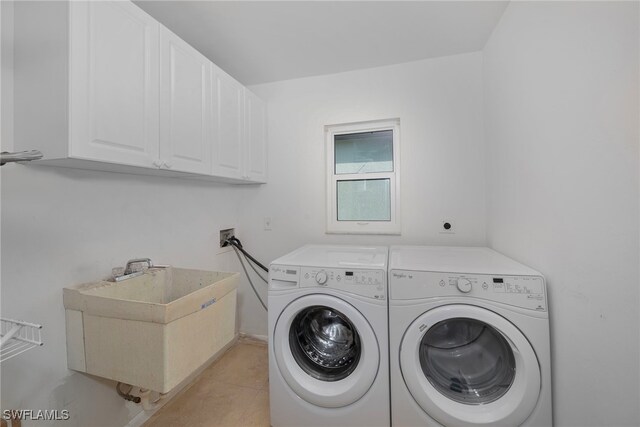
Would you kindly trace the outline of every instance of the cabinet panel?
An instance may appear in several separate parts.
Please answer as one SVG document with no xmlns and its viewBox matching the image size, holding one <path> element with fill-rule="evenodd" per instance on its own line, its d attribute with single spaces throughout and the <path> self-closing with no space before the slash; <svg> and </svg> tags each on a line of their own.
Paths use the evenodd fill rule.
<svg viewBox="0 0 640 427">
<path fill-rule="evenodd" d="M 44 159 L 33 163 L 84 169 L 165 176 L 187 177 L 233 183 L 265 182 L 266 159 L 264 127 L 266 122 L 264 106 L 259 99 L 247 94 L 245 88 L 131 2 L 127 1 L 58 1 L 52 2 L 15 2 L 15 64 L 21 71 L 14 80 L 15 91 L 20 94 L 15 103 L 15 150 L 38 149 L 44 153 Z M 38 41 L 47 40 L 46 50 Z M 166 170 L 165 164 L 171 165 L 173 170 Z"/>
<path fill-rule="evenodd" d="M 161 118 L 160 123 L 160 157 L 163 167 L 182 171 L 208 174 L 212 173 L 211 166 L 212 129 L 211 112 L 212 103 L 211 84 L 211 62 L 188 44 L 166 29 L 161 28 L 160 67 L 161 94 L 160 99 Z"/>
<path fill-rule="evenodd" d="M 159 24 L 136 6 L 128 2 L 70 2 L 70 93 L 71 135 L 70 156 L 140 166 L 151 166 L 158 155 L 158 34 Z"/>
<path fill-rule="evenodd" d="M 246 152 L 245 156 L 246 166 L 246 173 L 248 180 L 256 182 L 266 182 L 267 166 L 267 153 L 266 104 L 251 92 L 245 89 L 245 142 Z"/>
<path fill-rule="evenodd" d="M 214 174 L 220 176 L 231 178 L 244 178 L 243 145 L 243 114 L 244 89 L 242 85 L 215 66 L 213 71 L 216 103 L 214 110 L 216 130 L 214 140 L 214 152 L 213 156 Z"/>
</svg>

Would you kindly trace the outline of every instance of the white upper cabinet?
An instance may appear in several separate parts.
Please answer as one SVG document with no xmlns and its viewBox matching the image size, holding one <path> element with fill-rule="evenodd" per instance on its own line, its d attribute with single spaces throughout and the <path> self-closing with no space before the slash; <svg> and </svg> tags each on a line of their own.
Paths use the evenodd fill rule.
<svg viewBox="0 0 640 427">
<path fill-rule="evenodd" d="M 158 167 L 181 171 L 208 174 L 212 174 L 212 122 L 211 117 L 212 103 L 211 80 L 212 62 L 163 26 L 160 31 L 160 154 Z"/>
<path fill-rule="evenodd" d="M 266 104 L 260 99 L 223 71 L 214 66 L 213 76 L 214 86 L 214 99 L 218 100 L 214 103 L 214 138 L 213 169 L 215 175 L 250 182 L 262 183 L 266 182 L 267 149 L 266 138 Z"/>
<path fill-rule="evenodd" d="M 213 71 L 214 93 L 215 103 L 213 117 L 215 133 L 214 138 L 213 163 L 213 170 L 215 175 L 230 178 L 245 179 L 245 165 L 243 160 L 244 152 L 243 147 L 244 87 L 238 82 L 215 65 Z"/>
<path fill-rule="evenodd" d="M 244 120 L 245 162 L 246 178 L 253 182 L 266 182 L 267 174 L 267 147 L 266 138 L 267 132 L 266 125 L 267 121 L 266 110 L 266 104 L 260 98 L 245 88 L 244 110 L 245 108 Z"/>
<path fill-rule="evenodd" d="M 131 165 L 151 167 L 158 157 L 158 22 L 129 2 L 82 2 L 69 3 L 70 23 L 70 61 L 69 65 L 70 113 L 70 153 L 72 157 Z"/>
<path fill-rule="evenodd" d="M 80 1 L 30 2 L 14 2 L 14 94 L 15 151 L 37 149 L 45 155 L 37 164 L 140 174 L 201 178 L 234 183 L 266 182 L 266 114 L 264 104 L 243 86 L 188 44 L 129 1 Z"/>
</svg>

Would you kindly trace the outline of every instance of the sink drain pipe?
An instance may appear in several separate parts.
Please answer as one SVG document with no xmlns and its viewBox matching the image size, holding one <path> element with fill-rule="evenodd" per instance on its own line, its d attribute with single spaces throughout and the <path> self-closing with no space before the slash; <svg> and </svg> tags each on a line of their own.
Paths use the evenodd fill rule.
<svg viewBox="0 0 640 427">
<path fill-rule="evenodd" d="M 158 408 L 159 402 L 165 398 L 167 394 L 158 392 L 158 399 L 151 401 L 151 390 L 148 389 L 138 388 L 137 395 L 131 393 L 133 392 L 134 386 L 120 382 L 118 382 L 116 386 L 116 390 L 119 396 L 126 400 L 137 404 L 141 404 L 142 408 L 146 411 L 152 410 Z M 121 388 L 122 385 L 129 385 L 129 391 L 123 392 Z"/>
<path fill-rule="evenodd" d="M 119 382 L 118 382 L 116 386 L 116 390 L 119 396 L 128 401 L 134 402 L 135 403 L 139 403 L 141 402 L 141 398 L 137 396 L 130 394 L 133 389 L 133 385 L 129 385 L 131 386 L 127 392 L 123 392 L 120 387 L 123 383 Z"/>
<path fill-rule="evenodd" d="M 158 398 L 152 402 L 150 399 L 151 394 L 151 390 L 145 389 L 140 388 L 141 403 L 143 410 L 147 411 L 155 409 L 159 406 L 159 402 L 165 398 L 167 394 L 158 393 Z"/>
</svg>

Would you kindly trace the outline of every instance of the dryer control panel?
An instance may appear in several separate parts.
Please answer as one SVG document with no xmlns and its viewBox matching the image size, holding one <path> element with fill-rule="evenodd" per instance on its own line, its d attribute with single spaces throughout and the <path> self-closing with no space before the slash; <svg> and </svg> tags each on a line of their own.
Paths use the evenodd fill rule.
<svg viewBox="0 0 640 427">
<path fill-rule="evenodd" d="M 297 287 L 304 288 L 329 288 L 371 298 L 377 300 L 387 300 L 387 276 L 385 271 L 369 269 L 339 269 L 333 268 L 288 266 L 272 265 L 270 271 L 269 289 L 278 290 Z"/>
<path fill-rule="evenodd" d="M 538 311 L 547 311 L 546 292 L 544 279 L 540 276 L 479 275 L 473 274 L 430 272 L 421 272 L 402 270 L 390 270 L 390 300 L 405 300 L 438 297 L 464 297 L 484 299 Z"/>
</svg>

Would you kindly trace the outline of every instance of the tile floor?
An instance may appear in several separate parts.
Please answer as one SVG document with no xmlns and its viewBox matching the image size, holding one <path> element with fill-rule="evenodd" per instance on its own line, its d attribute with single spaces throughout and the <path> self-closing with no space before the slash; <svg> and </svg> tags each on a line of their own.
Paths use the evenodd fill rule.
<svg viewBox="0 0 640 427">
<path fill-rule="evenodd" d="M 176 397 L 162 408 L 145 423 L 143 427 L 162 427 L 187 426 L 191 427 L 238 426 L 269 426 L 268 363 L 267 344 L 262 342 L 249 340 L 241 340 L 219 359 L 206 369 L 189 388 Z"/>
</svg>

